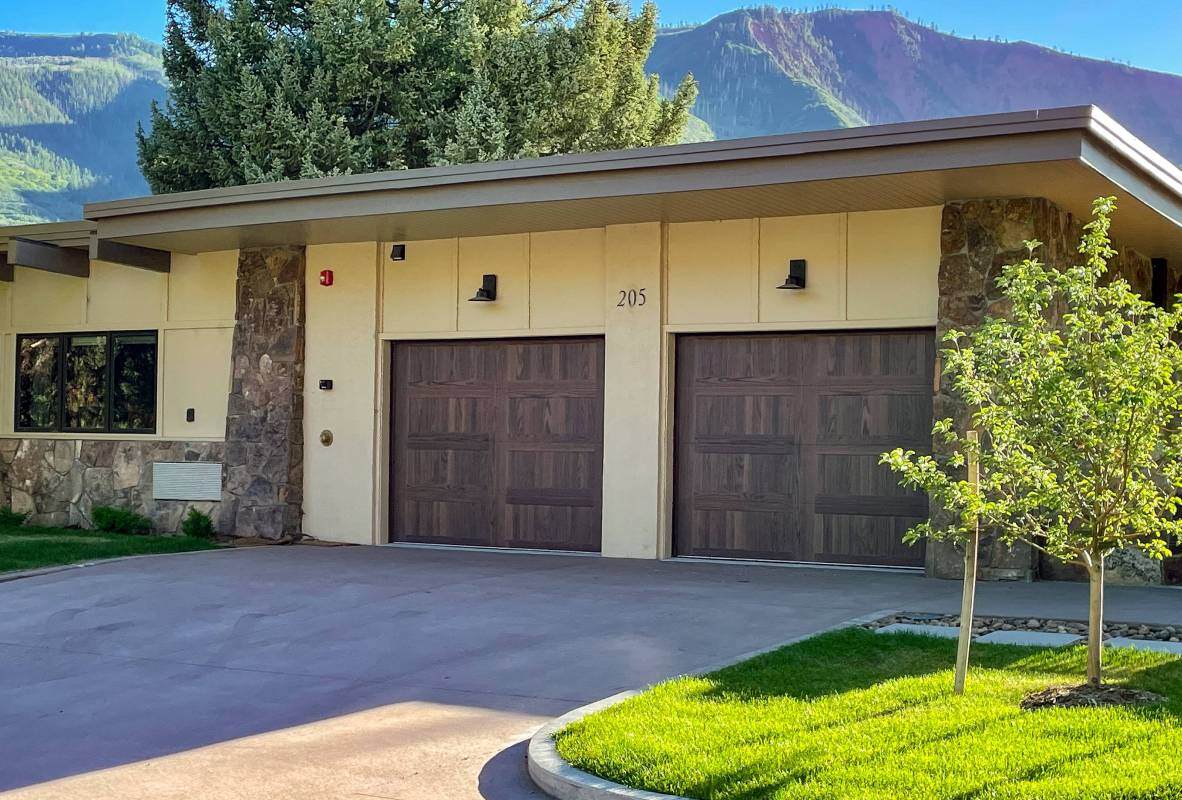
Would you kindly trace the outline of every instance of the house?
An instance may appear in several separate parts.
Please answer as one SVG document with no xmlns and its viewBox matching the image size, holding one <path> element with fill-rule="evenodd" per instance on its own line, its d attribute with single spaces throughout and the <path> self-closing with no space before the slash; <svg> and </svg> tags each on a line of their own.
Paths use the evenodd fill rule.
<svg viewBox="0 0 1182 800">
<path fill-rule="evenodd" d="M 1182 173 L 1095 107 L 1074 107 L 729 141 L 245 186 L 94 203 L 81 221 L 0 230 L 6 257 L 0 278 L 0 501 L 53 524 L 85 524 L 95 504 L 132 506 L 172 531 L 190 505 L 210 511 L 224 533 L 272 538 L 296 532 L 334 541 L 570 550 L 633 558 L 710 557 L 916 568 L 953 576 L 961 561 L 948 547 L 904 547 L 900 535 L 928 512 L 926 499 L 899 488 L 877 456 L 894 445 L 929 449 L 932 418 L 960 411 L 939 378 L 937 336 L 996 310 L 998 270 L 1025 255 L 1024 240 L 1041 239 L 1044 261 L 1068 264 L 1094 197 L 1116 195 L 1117 268 L 1145 295 L 1164 303 L 1182 286 Z M 984 574 L 1002 579 L 1056 574 L 1031 551 L 995 549 L 983 557 Z M 1112 569 L 1130 579 L 1163 581 L 1161 565 L 1122 553 Z"/>
</svg>

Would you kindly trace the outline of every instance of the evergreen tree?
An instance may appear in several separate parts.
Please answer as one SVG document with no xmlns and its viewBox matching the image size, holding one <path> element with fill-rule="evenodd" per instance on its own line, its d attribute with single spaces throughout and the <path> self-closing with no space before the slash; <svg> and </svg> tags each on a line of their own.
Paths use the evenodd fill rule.
<svg viewBox="0 0 1182 800">
<path fill-rule="evenodd" d="M 170 192 L 265 181 L 673 143 L 683 134 L 697 86 L 688 75 L 669 99 L 661 98 L 657 76 L 645 74 L 644 66 L 656 34 L 656 9 L 650 2 L 635 16 L 621 0 L 170 0 L 163 63 L 172 88 L 166 107 L 153 106 L 151 132 L 138 132 L 140 169 L 155 192 Z"/>
</svg>

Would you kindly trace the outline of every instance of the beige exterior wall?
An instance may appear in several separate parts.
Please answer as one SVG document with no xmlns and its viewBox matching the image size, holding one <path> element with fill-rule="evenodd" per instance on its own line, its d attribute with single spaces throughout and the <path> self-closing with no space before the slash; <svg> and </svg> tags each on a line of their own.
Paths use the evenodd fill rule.
<svg viewBox="0 0 1182 800">
<path fill-rule="evenodd" d="M 591 229 L 406 242 L 406 259 L 397 263 L 388 259 L 391 243 L 384 243 L 379 247 L 382 278 L 381 334 L 384 339 L 476 337 L 602 333 L 605 319 L 605 230 Z M 482 282 L 483 274 L 498 275 L 496 303 L 468 303 Z"/>
<path fill-rule="evenodd" d="M 308 246 L 307 253 L 304 418 L 304 533 L 318 538 L 364 544 L 374 543 L 375 480 L 378 476 L 374 457 L 377 447 L 378 312 L 380 248 L 377 242 Z M 333 286 L 320 286 L 319 273 L 330 268 L 334 275 Z M 320 442 L 321 431 L 332 431 L 332 443 L 326 446 Z M 321 390 L 318 383 L 323 379 L 333 380 L 333 390 Z"/>
<path fill-rule="evenodd" d="M 941 206 L 914 209 L 717 222 L 672 224 L 668 226 L 668 329 L 672 332 L 707 330 L 782 330 L 842 327 L 894 327 L 935 325 Z M 786 278 L 789 259 L 807 259 L 807 289 L 801 292 L 775 288 Z"/>
<path fill-rule="evenodd" d="M 230 359 L 234 315 L 237 250 L 196 255 L 174 255 L 169 275 L 98 261 L 91 261 L 91 278 L 83 279 L 16 267 L 13 281 L 0 289 L 0 437 L 18 435 L 22 438 L 166 439 L 192 441 L 216 441 L 224 439 L 231 366 Z M 20 333 L 50 333 L 101 330 L 157 330 L 159 338 L 157 433 L 150 435 L 112 434 L 14 434 L 14 397 L 15 338 Z M 195 422 L 186 422 L 186 409 L 194 408 Z"/>
<path fill-rule="evenodd" d="M 606 299 L 603 498 L 602 554 L 609 556 L 640 558 L 660 558 L 663 503 L 662 391 L 665 351 L 663 331 L 662 226 L 657 223 L 611 226 L 606 231 L 606 260 L 609 290 Z M 631 305 L 627 302 L 629 291 L 644 292 L 644 304 Z M 619 292 L 625 292 L 624 305 L 619 305 Z"/>
</svg>

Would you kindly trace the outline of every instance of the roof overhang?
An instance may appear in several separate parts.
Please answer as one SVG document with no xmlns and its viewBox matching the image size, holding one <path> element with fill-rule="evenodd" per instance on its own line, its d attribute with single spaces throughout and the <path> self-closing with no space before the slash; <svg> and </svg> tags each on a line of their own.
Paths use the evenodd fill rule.
<svg viewBox="0 0 1182 800">
<path fill-rule="evenodd" d="M 1086 106 L 737 140 L 252 185 L 88 204 L 84 214 L 97 228 L 97 238 L 183 253 L 256 246 L 378 240 L 405 240 L 575 228 L 650 221 L 684 221 L 917 207 L 983 197 L 1043 196 L 1078 216 L 1086 216 L 1095 196 L 1116 195 L 1120 206 L 1113 234 L 1149 255 L 1182 259 L 1182 172 L 1098 109 Z"/>
</svg>

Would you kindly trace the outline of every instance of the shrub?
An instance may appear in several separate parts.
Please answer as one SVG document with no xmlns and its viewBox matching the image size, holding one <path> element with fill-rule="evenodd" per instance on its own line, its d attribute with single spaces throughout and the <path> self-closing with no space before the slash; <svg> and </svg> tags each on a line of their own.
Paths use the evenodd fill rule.
<svg viewBox="0 0 1182 800">
<path fill-rule="evenodd" d="M 23 524 L 27 517 L 27 514 L 14 511 L 10 506 L 0 506 L 0 527 L 18 527 Z"/>
<path fill-rule="evenodd" d="M 91 516 L 93 525 L 95 529 L 102 532 L 147 535 L 152 533 L 152 522 L 144 516 L 130 510 L 104 506 L 94 507 Z"/>
<path fill-rule="evenodd" d="M 197 538 L 210 540 L 216 537 L 211 516 L 195 508 L 191 508 L 182 523 L 181 531 L 184 535 Z"/>
</svg>

